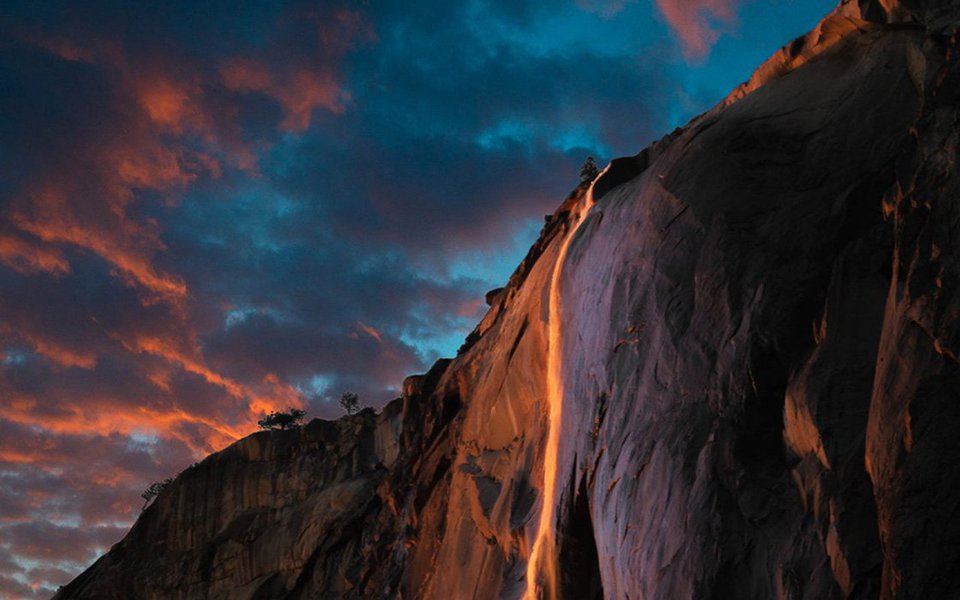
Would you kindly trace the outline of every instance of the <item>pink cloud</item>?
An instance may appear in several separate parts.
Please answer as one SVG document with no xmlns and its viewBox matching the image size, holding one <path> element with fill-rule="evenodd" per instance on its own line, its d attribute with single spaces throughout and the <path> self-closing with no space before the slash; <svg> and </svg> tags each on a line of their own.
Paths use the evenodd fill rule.
<svg viewBox="0 0 960 600">
<path fill-rule="evenodd" d="M 50 597 L 43 583 L 62 584 L 102 549 L 119 540 L 143 504 L 138 494 L 152 481 L 172 476 L 199 458 L 253 432 L 262 413 L 305 405 L 302 393 L 275 367 L 250 371 L 212 362 L 203 340 L 222 318 L 187 284 L 188 274 L 178 271 L 164 220 L 188 191 L 209 184 L 228 186 L 239 177 L 257 176 L 259 158 L 281 135 L 305 132 L 319 113 L 341 114 L 351 101 L 339 75 L 342 57 L 358 40 L 374 36 L 359 12 L 313 9 L 307 14 L 287 15 L 286 27 L 255 46 L 203 56 L 174 43 L 125 37 L 122 28 L 52 35 L 39 29 L 12 33 L 45 68 L 77 77 L 79 94 L 63 93 L 63 115 L 40 114 L 31 125 L 20 172 L 0 210 L 0 272 L 18 283 L 3 294 L 0 325 L 0 472 L 0 570 L 0 598 Z M 3 563 L 3 552 L 44 565 L 34 569 Z M 78 294 L 70 293 L 80 281 L 87 286 Z M 55 94 L 71 87 L 54 85 Z"/>
<path fill-rule="evenodd" d="M 675 34 L 681 42 L 686 60 L 695 61 L 705 58 L 721 35 L 717 27 L 718 24 L 729 26 L 735 23 L 737 0 L 657 0 L 657 5 Z"/>
<path fill-rule="evenodd" d="M 376 340 L 377 342 L 382 343 L 383 341 L 382 336 L 380 332 L 374 328 L 360 321 L 357 322 L 357 327 L 363 332 L 371 338 Z"/>
<path fill-rule="evenodd" d="M 0 261 L 21 274 L 44 272 L 54 275 L 62 275 L 68 273 L 70 269 L 69 264 L 57 248 L 31 243 L 18 236 L 5 236 L 0 233 Z"/>
<path fill-rule="evenodd" d="M 161 223 L 142 209 L 146 203 L 172 204 L 193 184 L 222 177 L 224 169 L 234 166 L 255 173 L 259 142 L 244 140 L 241 104 L 243 93 L 260 93 L 275 101 L 283 111 L 275 133 L 306 131 L 315 109 L 341 113 L 350 98 L 339 83 L 338 62 L 357 39 L 373 35 L 358 12 L 338 11 L 326 15 L 310 13 L 302 17 L 314 27 L 316 47 L 290 53 L 286 37 L 272 40 L 255 58 L 180 55 L 175 47 L 168 53 L 137 54 L 118 40 L 95 36 L 73 39 L 68 36 L 20 35 L 21 40 L 68 62 L 82 62 L 107 83 L 98 111 L 104 118 L 91 120 L 81 136 L 68 130 L 54 138 L 58 152 L 34 163 L 2 216 L 13 228 L 0 234 L 0 263 L 23 275 L 67 277 L 72 271 L 67 257 L 77 253 L 97 256 L 109 266 L 110 274 L 138 294 L 144 312 L 161 313 L 160 317 L 136 317 L 109 327 L 91 314 L 73 314 L 75 330 L 66 334 L 38 319 L 29 306 L 0 325 L 0 333 L 49 360 L 55 368 L 97 370 L 101 360 L 129 363 L 146 386 L 168 401 L 147 407 L 117 392 L 88 397 L 81 408 L 74 399 L 61 401 L 41 393 L 25 394 L 7 388 L 0 372 L 0 390 L 8 395 L 0 408 L 1 417 L 62 435 L 116 432 L 127 435 L 143 426 L 188 444 L 197 452 L 210 452 L 254 429 L 259 413 L 303 404 L 295 389 L 272 372 L 261 380 L 242 382 L 211 367 L 202 353 L 190 312 L 191 292 L 183 278 L 158 263 L 167 250 Z M 217 400 L 218 414 L 197 414 L 194 407 L 168 402 L 178 386 L 198 379 Z M 7 448 L 6 459 L 29 463 L 32 459 Z M 53 404 L 57 414 L 38 417 L 37 406 Z"/>
<path fill-rule="evenodd" d="M 309 127 L 313 110 L 319 108 L 324 108 L 335 114 L 341 114 L 350 98 L 349 94 L 341 89 L 333 73 L 320 71 L 309 68 L 296 68 L 278 73 L 269 65 L 263 62 L 251 59 L 236 58 L 225 62 L 220 71 L 225 86 L 232 91 L 243 92 L 259 92 L 277 101 L 284 110 L 285 116 L 279 127 L 285 131 L 302 132 Z"/>
</svg>

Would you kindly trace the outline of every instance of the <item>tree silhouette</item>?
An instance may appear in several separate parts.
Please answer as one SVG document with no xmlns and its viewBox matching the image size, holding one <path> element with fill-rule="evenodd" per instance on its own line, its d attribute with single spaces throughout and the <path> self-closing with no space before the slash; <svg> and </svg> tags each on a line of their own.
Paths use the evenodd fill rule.
<svg viewBox="0 0 960 600">
<path fill-rule="evenodd" d="M 173 480 L 173 478 L 168 478 L 164 480 L 153 482 L 142 492 L 141 496 L 145 501 L 142 510 L 146 508 L 148 504 L 164 490 L 168 487 Z"/>
<path fill-rule="evenodd" d="M 581 183 L 589 182 L 596 178 L 599 173 L 599 169 L 593 156 L 588 156 L 580 171 L 580 179 Z"/>
<path fill-rule="evenodd" d="M 356 393 L 347 391 L 343 393 L 339 401 L 340 406 L 346 411 L 349 416 L 360 410 L 359 397 Z"/>
<path fill-rule="evenodd" d="M 285 430 L 301 426 L 306 411 L 290 407 L 286 412 L 280 411 L 273 412 L 267 415 L 262 419 L 258 421 L 259 428 L 266 430 Z"/>
</svg>

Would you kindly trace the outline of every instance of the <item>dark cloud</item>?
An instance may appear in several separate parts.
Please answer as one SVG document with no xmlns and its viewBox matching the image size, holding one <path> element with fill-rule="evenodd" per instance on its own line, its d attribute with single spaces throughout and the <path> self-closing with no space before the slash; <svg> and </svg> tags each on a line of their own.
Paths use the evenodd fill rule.
<svg viewBox="0 0 960 600">
<path fill-rule="evenodd" d="M 48 587 L 42 586 L 33 587 L 16 578 L 0 575 L 0 594 L 5 598 L 12 600 L 39 600 L 49 598 L 55 590 Z"/>
<path fill-rule="evenodd" d="M 27 559 L 49 561 L 83 562 L 96 558 L 96 554 L 92 554 L 90 550 L 107 548 L 125 532 L 125 528 L 106 526 L 87 527 L 82 532 L 79 527 L 59 525 L 46 521 L 37 521 L 30 523 L 26 523 L 0 527 L 0 532 L 8 543 L 15 548 L 19 556 Z M 95 546 L 90 546 L 91 540 Z"/>
</svg>

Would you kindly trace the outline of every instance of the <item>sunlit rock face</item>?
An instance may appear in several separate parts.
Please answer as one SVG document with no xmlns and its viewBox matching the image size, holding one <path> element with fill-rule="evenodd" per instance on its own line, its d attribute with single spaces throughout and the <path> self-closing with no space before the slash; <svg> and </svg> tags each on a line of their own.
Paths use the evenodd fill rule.
<svg viewBox="0 0 960 600">
<path fill-rule="evenodd" d="M 956 27 L 960 10 L 947 2 L 845 2 L 812 33 L 787 46 L 719 106 L 635 156 L 614 161 L 597 180 L 577 188 L 548 221 L 541 236 L 457 358 L 404 382 L 404 396 L 377 415 L 368 412 L 333 423 L 315 422 L 298 432 L 256 433 L 187 471 L 149 507 L 125 539 L 59 594 L 57 598 L 575 598 L 691 599 L 960 598 L 960 265 L 955 257 L 960 195 L 957 161 L 960 88 Z"/>
</svg>

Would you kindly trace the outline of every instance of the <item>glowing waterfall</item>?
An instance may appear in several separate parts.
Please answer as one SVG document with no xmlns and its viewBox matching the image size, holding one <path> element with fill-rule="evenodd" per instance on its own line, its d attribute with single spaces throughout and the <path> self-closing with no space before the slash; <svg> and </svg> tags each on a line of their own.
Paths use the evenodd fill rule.
<svg viewBox="0 0 960 600">
<path fill-rule="evenodd" d="M 560 279 L 570 244 L 593 204 L 593 183 L 585 194 L 585 202 L 561 245 L 553 270 L 550 282 L 548 319 L 547 378 L 546 383 L 549 424 L 547 443 L 544 454 L 544 473 L 542 503 L 536 537 L 527 566 L 525 600 L 555 600 L 558 593 L 558 577 L 553 520 L 554 516 L 558 452 L 564 394 L 562 371 L 562 345 L 560 293 Z"/>
</svg>

